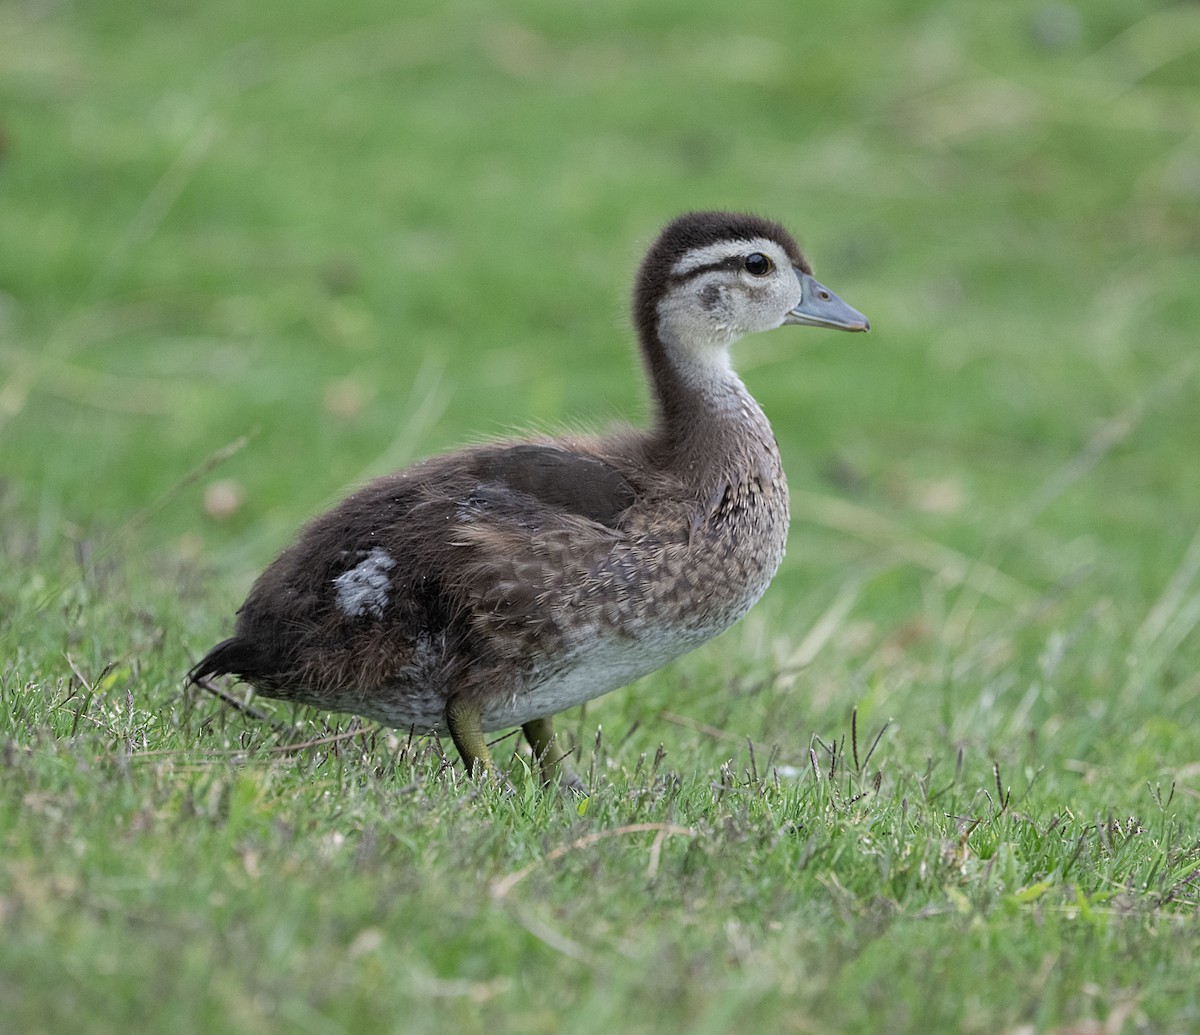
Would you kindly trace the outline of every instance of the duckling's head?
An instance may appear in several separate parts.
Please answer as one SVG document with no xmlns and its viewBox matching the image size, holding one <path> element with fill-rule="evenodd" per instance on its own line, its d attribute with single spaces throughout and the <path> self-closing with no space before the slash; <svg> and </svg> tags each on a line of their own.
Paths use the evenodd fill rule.
<svg viewBox="0 0 1200 1035">
<path fill-rule="evenodd" d="M 718 212 L 691 212 L 676 219 L 665 228 L 644 259 L 635 285 L 634 312 L 643 342 L 658 342 L 669 351 L 693 360 L 716 360 L 742 335 L 794 324 L 853 331 L 869 331 L 869 320 L 815 280 L 812 269 L 793 237 L 779 224 L 756 216 Z"/>
</svg>

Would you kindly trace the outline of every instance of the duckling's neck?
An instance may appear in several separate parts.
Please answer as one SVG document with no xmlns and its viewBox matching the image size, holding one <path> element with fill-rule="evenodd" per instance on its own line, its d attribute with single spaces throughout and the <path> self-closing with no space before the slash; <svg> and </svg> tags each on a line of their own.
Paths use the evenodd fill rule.
<svg viewBox="0 0 1200 1035">
<path fill-rule="evenodd" d="M 705 471 L 726 473 L 731 467 L 742 467 L 752 455 L 756 460 L 765 451 L 775 453 L 774 437 L 766 416 L 733 369 L 724 342 L 697 349 L 664 339 L 657 334 L 643 339 L 642 346 L 654 398 L 655 420 L 652 435 L 653 447 L 662 461 L 688 480 L 704 476 Z"/>
</svg>

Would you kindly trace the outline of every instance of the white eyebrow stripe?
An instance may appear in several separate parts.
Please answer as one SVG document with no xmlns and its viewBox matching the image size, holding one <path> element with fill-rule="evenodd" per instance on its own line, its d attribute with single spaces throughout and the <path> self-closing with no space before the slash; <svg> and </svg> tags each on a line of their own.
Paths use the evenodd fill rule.
<svg viewBox="0 0 1200 1035">
<path fill-rule="evenodd" d="M 715 264 L 735 256 L 749 254 L 756 251 L 768 254 L 779 264 L 787 261 L 782 251 L 776 243 L 766 238 L 756 238 L 749 240 L 726 240 L 690 250 L 683 255 L 672 268 L 671 274 L 676 277 L 685 276 L 692 271 Z"/>
</svg>

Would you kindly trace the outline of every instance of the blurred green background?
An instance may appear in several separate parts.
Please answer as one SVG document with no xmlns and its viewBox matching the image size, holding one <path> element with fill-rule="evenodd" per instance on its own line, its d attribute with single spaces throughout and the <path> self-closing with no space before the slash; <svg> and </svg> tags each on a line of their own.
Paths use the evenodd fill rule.
<svg viewBox="0 0 1200 1035">
<path fill-rule="evenodd" d="M 127 1027 L 162 987 L 150 1028 L 264 1030 L 280 1017 L 313 1032 L 379 1025 L 420 1000 L 409 1030 L 474 1029 L 469 1004 L 495 998 L 521 1030 L 640 1030 L 621 1005 L 637 1001 L 645 1029 L 727 1032 L 736 1017 L 767 1030 L 1194 1031 L 1198 943 L 1177 922 L 1195 903 L 1200 638 L 1200 383 L 1200 5 L 1122 0 L 929 3 L 659 2 L 379 3 L 0 0 L 0 687 L 4 695 L 0 990 L 27 1031 L 84 1015 Z M 663 222 L 694 206 L 754 210 L 793 229 L 824 282 L 872 318 L 870 337 L 787 329 L 743 342 L 735 362 L 774 423 L 793 491 L 793 528 L 785 566 L 761 606 L 724 641 L 566 720 L 586 747 L 602 722 L 613 753 L 588 813 L 459 807 L 456 789 L 395 764 L 342 769 L 277 754 L 269 733 L 179 689 L 188 663 L 225 633 L 248 583 L 305 519 L 366 478 L 453 445 L 520 430 L 640 419 L 646 402 L 625 309 L 634 267 Z M 891 720 L 882 791 L 866 782 L 861 812 L 802 783 L 795 799 L 710 800 L 747 737 L 803 778 L 812 745 L 837 740 L 857 705 L 864 732 Z M 611 867 L 528 882 L 501 908 L 485 885 L 581 835 L 641 818 L 704 829 L 696 854 L 674 835 L 658 858 L 611 848 Z M 661 741 L 688 791 L 678 799 L 642 765 Z M 586 971 L 544 924 L 559 923 L 605 964 Z M 1017 789 L 1020 813 L 995 809 L 1003 781 Z M 370 968 L 388 951 L 393 957 L 395 987 Z M 792 851 L 796 829 L 830 844 Z"/>
<path fill-rule="evenodd" d="M 779 2 L 698 8 L 693 4 L 223 4 L 0 5 L 2 374 L 0 410 L 6 507 L 51 539 L 64 522 L 101 537 L 231 439 L 255 431 L 253 442 L 219 471 L 244 489 L 244 503 L 223 523 L 206 516 L 200 492 L 185 493 L 137 532 L 140 542 L 219 558 L 253 540 L 229 572 L 240 581 L 300 520 L 365 475 L 457 442 L 530 425 L 639 415 L 643 400 L 623 308 L 634 264 L 662 221 L 690 206 L 750 209 L 782 220 L 801 237 L 822 276 L 874 319 L 870 340 L 784 333 L 745 343 L 740 367 L 775 423 L 794 486 L 857 496 L 912 519 L 972 553 L 1000 533 L 1024 536 L 1010 561 L 1021 578 L 1042 578 L 1104 544 L 1127 591 L 1151 594 L 1193 533 L 1200 495 L 1192 457 L 1199 435 L 1193 367 L 1200 221 L 1196 13 L 1194 4 L 862 4 L 818 11 Z M 1013 517 L 1115 417 L 1131 423 L 1082 490 L 1066 493 L 1017 532 Z M 784 578 L 805 580 L 806 527 Z"/>
</svg>

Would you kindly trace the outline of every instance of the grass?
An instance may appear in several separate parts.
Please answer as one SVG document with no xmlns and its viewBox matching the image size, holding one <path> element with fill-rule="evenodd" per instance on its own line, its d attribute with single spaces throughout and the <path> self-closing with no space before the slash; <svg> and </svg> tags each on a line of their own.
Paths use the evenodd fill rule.
<svg viewBox="0 0 1200 1035">
<path fill-rule="evenodd" d="M 1194 329 L 1200 321 L 1200 16 L 1190 4 L 860 4 L 813 12 L 789 3 L 520 5 L 215 3 L 0 6 L 0 921 L 0 1031 L 422 1031 L 1187 1032 L 1199 1026 L 1200 768 L 1195 735 L 1200 682 L 1200 412 Z M 784 331 L 744 343 L 738 365 L 773 419 L 793 487 L 793 531 L 785 566 L 764 602 L 718 644 L 566 717 L 593 793 L 579 806 L 536 791 L 513 756 L 514 798 L 464 784 L 434 743 L 356 721 L 257 702 L 269 723 L 180 688 L 188 663 L 224 633 L 250 580 L 304 518 L 365 477 L 456 443 L 520 427 L 641 413 L 623 311 L 633 264 L 665 218 L 694 205 L 757 209 L 798 230 L 822 279 L 873 319 L 868 340 Z"/>
</svg>

